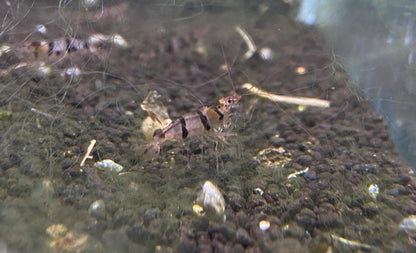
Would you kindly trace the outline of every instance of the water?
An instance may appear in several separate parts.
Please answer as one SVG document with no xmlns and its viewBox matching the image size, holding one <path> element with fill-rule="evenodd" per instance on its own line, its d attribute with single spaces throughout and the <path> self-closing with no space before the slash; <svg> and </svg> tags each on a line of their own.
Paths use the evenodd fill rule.
<svg viewBox="0 0 416 253">
<path fill-rule="evenodd" d="M 2 54 L 0 58 L 0 169 L 0 229 L 1 251 L 8 252 L 273 252 L 277 248 L 299 252 L 373 250 L 414 252 L 414 240 L 399 227 L 402 221 L 416 212 L 414 198 L 416 185 L 411 168 L 400 161 L 382 118 L 373 108 L 375 99 L 367 100 L 353 83 L 360 79 L 350 73 L 350 64 L 341 64 L 318 29 L 295 22 L 288 13 L 296 11 L 296 6 L 283 2 L 263 3 L 224 1 L 197 2 L 191 1 L 117 1 L 101 2 L 87 1 L 50 1 L 20 2 L 0 3 Z M 146 160 L 143 152 L 151 141 L 143 131 L 143 122 L 149 120 L 157 125 L 156 115 L 147 113 L 155 108 L 174 119 L 182 115 L 186 119 L 183 127 L 190 130 L 190 115 L 198 119 L 197 109 L 205 112 L 205 105 L 215 105 L 219 99 L 236 92 L 242 96 L 240 105 L 232 114 L 227 128 L 221 132 L 201 130 L 197 135 L 182 140 L 182 129 L 177 140 L 162 142 L 160 155 Z M 279 103 L 251 94 L 240 86 L 248 83 L 274 94 L 329 100 L 332 106 L 326 108 Z M 204 210 L 198 198 L 206 180 L 216 186 L 224 199 L 215 191 L 215 198 L 221 200 L 220 215 Z M 146 113 L 140 105 L 149 93 L 160 94 L 155 107 Z M 208 122 L 212 125 L 220 115 L 211 108 Z M 118 166 L 96 168 L 101 161 Z"/>
<path fill-rule="evenodd" d="M 354 81 L 372 102 L 377 112 L 384 116 L 392 138 L 395 142 L 400 155 L 415 168 L 416 164 L 416 155 L 415 150 L 416 138 L 414 134 L 416 118 L 414 111 L 416 91 L 415 81 L 414 54 L 415 10 L 416 6 L 413 1 L 404 1 L 397 3 L 386 1 L 379 2 L 371 1 L 357 1 L 353 3 L 346 1 L 318 1 L 308 0 L 302 2 L 300 10 L 297 15 L 298 19 L 310 25 L 314 24 L 322 29 L 333 48 L 335 53 L 346 68 Z"/>
</svg>

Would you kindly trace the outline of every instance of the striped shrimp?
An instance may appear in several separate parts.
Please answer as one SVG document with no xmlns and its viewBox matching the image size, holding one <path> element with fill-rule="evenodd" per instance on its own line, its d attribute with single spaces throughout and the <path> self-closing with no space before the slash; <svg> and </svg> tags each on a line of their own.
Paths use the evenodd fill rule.
<svg viewBox="0 0 416 253">
<path fill-rule="evenodd" d="M 145 158 L 150 157 L 160 152 L 161 144 L 168 140 L 180 140 L 192 136 L 199 136 L 208 131 L 213 131 L 220 132 L 230 124 L 230 117 L 233 109 L 237 107 L 241 98 L 241 95 L 234 94 L 236 95 L 227 96 L 220 99 L 217 104 L 203 107 L 195 112 L 186 114 L 180 117 L 162 129 L 156 130 L 153 136 L 153 141 L 147 145 L 145 152 Z"/>
<path fill-rule="evenodd" d="M 76 51 L 80 51 L 84 49 L 89 51 L 89 47 L 88 43 L 78 39 L 70 38 L 63 38 L 50 41 L 34 41 L 28 46 L 34 54 L 37 59 L 39 54 L 51 56 L 54 55 L 58 56 Z"/>
<path fill-rule="evenodd" d="M 84 52 L 97 53 L 99 50 L 107 45 L 115 45 L 119 47 L 126 47 L 127 43 L 124 38 L 117 34 L 108 35 L 100 34 L 91 34 L 86 40 L 82 40 L 75 38 L 60 38 L 52 40 L 44 40 L 34 41 L 26 44 L 23 48 L 19 48 L 16 50 L 18 54 L 23 55 L 29 53 L 33 53 L 36 59 L 40 56 L 48 56 L 63 57 L 70 53 L 77 52 Z"/>
<path fill-rule="evenodd" d="M 91 54 L 96 55 L 100 60 L 102 57 L 101 50 L 112 46 L 123 48 L 127 47 L 127 43 L 123 37 L 117 34 L 107 35 L 95 33 L 91 35 L 85 40 L 74 38 L 60 38 L 52 40 L 38 40 L 30 42 L 28 41 L 24 42 L 22 46 L 19 42 L 10 46 L 6 44 L 0 45 L 0 57 L 7 54 L 10 59 L 17 60 L 18 64 L 8 64 L 8 67 L 4 69 L 0 69 L 0 75 L 6 74 L 19 68 L 26 67 L 36 72 L 35 76 L 41 77 L 50 74 L 51 69 L 47 63 L 56 62 L 64 59 L 67 55 L 75 53 L 79 55 Z M 78 75 L 73 72 L 79 72 L 78 68 L 76 67 L 71 67 L 61 72 L 61 76 L 71 75 Z M 71 66 L 74 66 L 75 62 L 71 62 Z"/>
</svg>

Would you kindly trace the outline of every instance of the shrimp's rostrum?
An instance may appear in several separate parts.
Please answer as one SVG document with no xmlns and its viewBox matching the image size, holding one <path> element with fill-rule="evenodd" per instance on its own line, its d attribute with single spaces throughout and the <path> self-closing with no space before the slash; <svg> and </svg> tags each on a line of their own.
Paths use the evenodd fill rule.
<svg viewBox="0 0 416 253">
<path fill-rule="evenodd" d="M 164 128 L 160 130 L 155 131 L 152 142 L 148 146 L 145 153 L 158 153 L 160 150 L 160 144 L 167 140 L 175 140 L 184 139 L 190 136 L 195 136 L 202 135 L 206 131 L 220 131 L 228 125 L 232 109 L 238 106 L 241 96 L 237 95 L 231 95 L 220 99 L 218 103 L 210 106 L 205 106 L 193 113 L 189 113 L 182 116 L 177 119 Z"/>
</svg>

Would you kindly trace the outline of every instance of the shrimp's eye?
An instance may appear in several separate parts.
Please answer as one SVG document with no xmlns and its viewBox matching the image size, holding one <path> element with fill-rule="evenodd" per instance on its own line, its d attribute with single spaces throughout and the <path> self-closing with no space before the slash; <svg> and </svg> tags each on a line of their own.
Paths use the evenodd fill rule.
<svg viewBox="0 0 416 253">
<path fill-rule="evenodd" d="M 230 100 L 229 98 L 228 103 L 231 104 L 232 102 L 231 98 Z"/>
</svg>

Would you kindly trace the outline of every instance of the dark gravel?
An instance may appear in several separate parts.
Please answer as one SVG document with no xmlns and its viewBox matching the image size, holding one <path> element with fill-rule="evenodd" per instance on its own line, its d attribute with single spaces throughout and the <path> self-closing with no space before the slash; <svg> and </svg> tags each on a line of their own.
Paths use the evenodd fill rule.
<svg viewBox="0 0 416 253">
<path fill-rule="evenodd" d="M 316 29 L 296 23 L 286 15 L 291 8 L 279 1 L 278 7 L 261 14 L 253 8 L 248 11 L 226 7 L 207 8 L 203 13 L 190 5 L 183 9 L 154 5 L 144 6 L 139 2 L 122 11 L 126 19 L 105 18 L 93 21 L 91 16 L 94 10 L 87 11 L 71 5 L 58 15 L 57 8 L 49 3 L 50 15 L 46 18 L 43 4 L 32 7 L 28 15 L 14 29 L 0 36 L 0 40 L 15 49 L 23 47 L 21 43 L 35 24 L 48 24 L 48 35 L 52 39 L 71 34 L 64 27 L 77 27 L 77 37 L 85 38 L 94 33 L 119 33 L 128 40 L 128 48 L 102 48 L 98 53 L 74 52 L 60 61 L 45 56 L 45 64 L 52 67 L 51 74 L 43 77 L 36 73 L 36 58 L 30 52 L 23 59 L 19 53 L 0 56 L 1 70 L 20 62 L 28 62 L 27 68 L 2 72 L 0 76 L 0 111 L 12 111 L 12 116 L 0 120 L 2 136 L 0 155 L 0 236 L 4 241 L 0 245 L 21 252 L 70 252 L 69 247 L 75 245 L 78 252 L 324 252 L 356 251 L 355 246 L 346 246 L 330 238 L 334 235 L 369 245 L 376 252 L 415 252 L 415 245 L 398 226 L 403 218 L 416 213 L 415 180 L 410 168 L 399 160 L 381 117 L 374 112 L 369 101 L 362 97 L 335 58 Z M 152 161 L 145 160 L 140 152 L 147 142 L 140 129 L 146 114 L 139 106 L 150 90 L 157 90 L 172 117 L 196 110 L 203 104 L 214 104 L 220 97 L 234 93 L 233 84 L 239 94 L 247 94 L 237 86 L 247 82 L 274 93 L 331 100 L 331 107 L 327 109 L 278 104 L 252 95 L 244 96 L 234 116 L 235 121 L 225 141 L 219 141 L 217 137 L 201 136 L 187 141 L 163 145 L 161 154 Z M 217 185 L 226 200 L 226 222 L 214 215 L 197 216 L 191 209 L 206 179 Z M 265 62 L 257 55 L 248 60 L 243 59 L 246 47 L 234 29 L 235 24 L 245 28 L 259 47 L 270 47 L 275 57 Z M 123 172 L 118 174 L 98 169 L 92 165 L 101 159 L 111 159 L 124 166 Z M 70 232 L 56 237 L 49 236 L 45 230 L 53 224 L 64 224 Z M 66 68 L 78 66 L 84 74 L 73 79 L 60 75 Z M 98 140 L 90 158 L 81 169 L 80 163 L 92 138 Z M 95 213 L 89 211 L 90 205 L 101 198 L 106 206 Z M 368 194 L 370 184 L 378 184 L 381 193 L 374 199 Z M 261 220 L 270 221 L 270 229 L 263 231 L 258 227 Z M 288 175 L 307 168 L 307 173 L 288 179 Z M 302 75 L 294 72 L 300 65 L 308 71 Z M 8 7 L 0 3 L 0 16 L 4 16 Z M 228 63 L 230 68 L 229 76 L 221 65 Z M 28 40 L 42 39 L 38 34 L 33 34 Z M 35 113 L 29 109 L 34 108 L 51 116 Z M 84 234 L 89 240 L 81 243 Z"/>
</svg>

